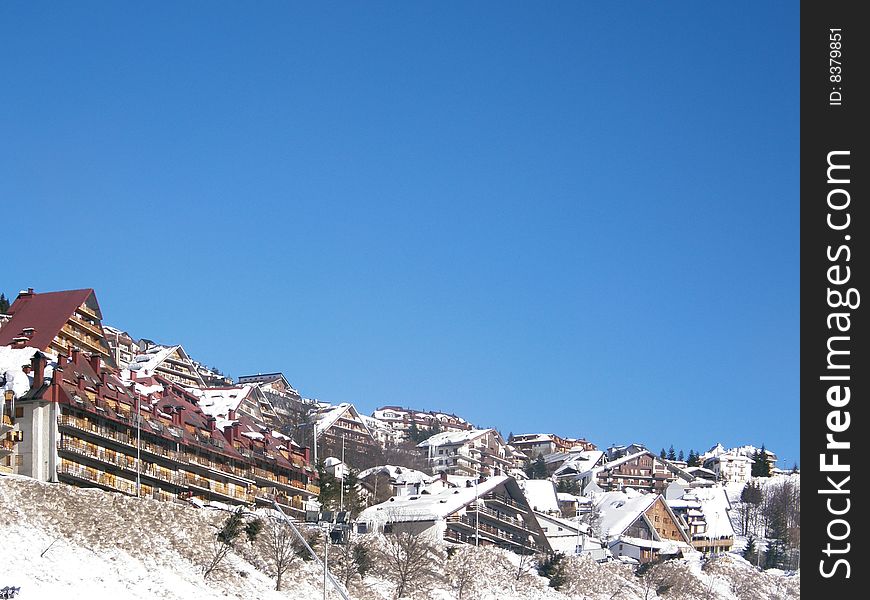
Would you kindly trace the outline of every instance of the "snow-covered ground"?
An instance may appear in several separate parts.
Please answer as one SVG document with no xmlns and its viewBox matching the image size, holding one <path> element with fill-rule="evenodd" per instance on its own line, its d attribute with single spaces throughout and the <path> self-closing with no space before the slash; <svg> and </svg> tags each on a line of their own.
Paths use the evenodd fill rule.
<svg viewBox="0 0 870 600">
<path fill-rule="evenodd" d="M 19 600 L 83 597 L 89 600 L 185 599 L 209 600 L 213 599 L 314 600 L 322 597 L 322 572 L 315 562 L 295 561 L 285 576 L 285 590 L 275 592 L 268 561 L 260 548 L 241 542 L 238 554 L 231 554 L 224 567 L 205 580 L 202 573 L 218 526 L 228 513 L 58 484 L 48 484 L 17 476 L 0 476 L 0 586 L 20 586 Z M 434 566 L 438 576 L 429 590 L 407 597 L 413 600 L 457 600 L 458 572 L 473 582 L 462 597 L 490 600 L 635 600 L 647 596 L 643 581 L 634 575 L 632 567 L 615 561 L 600 565 L 586 558 L 567 558 L 568 583 L 562 592 L 547 587 L 547 580 L 531 573 L 516 579 L 518 557 L 500 550 L 467 548 Z M 799 576 L 774 572 L 760 572 L 737 556 L 703 564 L 698 560 L 674 561 L 672 577 L 680 582 L 666 598 L 737 600 L 779 600 L 799 597 Z M 393 597 L 393 584 L 371 576 L 350 586 L 353 600 L 387 600 Z M 460 568 L 461 560 L 468 562 L 464 571 Z"/>
</svg>

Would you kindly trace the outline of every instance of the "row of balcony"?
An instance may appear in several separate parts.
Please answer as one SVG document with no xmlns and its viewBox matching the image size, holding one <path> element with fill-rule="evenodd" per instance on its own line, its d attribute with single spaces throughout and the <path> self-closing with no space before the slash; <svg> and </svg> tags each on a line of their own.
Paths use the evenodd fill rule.
<svg viewBox="0 0 870 600">
<path fill-rule="evenodd" d="M 249 489 L 214 481 L 192 473 L 170 471 L 149 463 L 142 463 L 140 476 L 158 479 L 179 487 L 195 487 L 231 500 L 251 503 L 258 497 L 265 497 L 287 507 L 299 510 L 303 510 L 303 501 L 301 497 L 277 493 L 269 488 L 261 489 L 253 486 Z M 65 438 L 57 444 L 60 451 L 87 457 L 106 464 L 118 467 L 130 473 L 132 479 L 136 475 L 135 460 L 131 457 L 108 450 L 90 445 L 80 440 Z M 135 485 L 131 484 L 131 480 L 68 460 L 63 458 L 59 472 L 105 486 L 126 493 L 135 494 Z M 153 496 L 152 487 L 143 485 L 143 495 Z M 162 490 L 160 495 L 170 498 L 175 496 Z"/>
<path fill-rule="evenodd" d="M 189 452 L 174 451 L 162 446 L 140 439 L 139 446 L 141 452 L 186 465 L 203 467 L 221 473 L 230 474 L 253 481 L 253 473 L 251 468 L 240 468 L 227 463 L 219 463 Z M 137 443 L 136 438 L 125 433 L 82 419 L 69 415 L 59 415 L 58 424 L 114 441 L 132 449 L 136 448 Z M 274 482 L 282 477 L 264 469 L 259 469 L 264 479 Z M 319 494 L 319 487 L 311 484 L 305 484 L 297 487 L 314 495 Z M 260 457 L 267 458 L 266 454 L 262 452 L 253 453 L 246 451 L 241 453 L 251 458 Z M 294 465 L 301 470 L 305 466 L 294 461 Z"/>
<path fill-rule="evenodd" d="M 446 518 L 448 525 L 459 525 L 474 531 L 474 536 L 479 534 L 488 537 L 495 538 L 496 541 L 531 549 L 535 548 L 534 542 L 527 537 L 515 535 L 486 523 L 480 522 L 469 516 L 465 515 L 451 515 Z"/>
<path fill-rule="evenodd" d="M 480 503 L 475 503 L 467 506 L 467 511 L 472 512 L 478 512 L 479 514 L 509 525 L 517 529 L 530 533 L 532 533 L 523 519 L 513 517 L 509 515 L 492 509 Z"/>
</svg>

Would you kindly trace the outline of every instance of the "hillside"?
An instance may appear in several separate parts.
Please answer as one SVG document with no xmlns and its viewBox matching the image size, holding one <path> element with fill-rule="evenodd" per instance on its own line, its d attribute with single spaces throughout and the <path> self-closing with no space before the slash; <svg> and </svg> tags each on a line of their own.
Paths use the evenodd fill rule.
<svg viewBox="0 0 870 600">
<path fill-rule="evenodd" d="M 66 597 L 73 594 L 91 599 L 217 599 L 310 600 L 321 597 L 321 572 L 315 563 L 296 560 L 285 578 L 287 590 L 276 592 L 262 547 L 241 543 L 238 554 L 231 554 L 224 567 L 205 581 L 202 574 L 217 527 L 227 517 L 225 512 L 37 481 L 26 477 L 0 477 L 0 526 L 5 542 L 0 548 L 0 562 L 3 566 L 0 586 L 21 586 L 20 600 Z M 568 582 L 563 593 L 547 587 L 547 580 L 531 573 L 516 581 L 516 557 L 502 551 L 467 548 L 441 564 L 433 564 L 437 577 L 429 593 L 419 593 L 412 598 L 456 599 L 455 583 L 464 575 L 477 597 L 490 600 L 633 600 L 646 597 L 645 582 L 634 575 L 631 568 L 615 561 L 601 566 L 587 559 L 569 559 Z M 674 586 L 666 598 L 703 598 L 731 600 L 799 598 L 799 577 L 773 572 L 757 572 L 740 558 L 727 558 L 702 571 L 700 561 L 676 561 L 669 576 Z M 352 597 L 358 600 L 385 600 L 392 597 L 391 584 L 375 576 L 351 585 Z"/>
</svg>

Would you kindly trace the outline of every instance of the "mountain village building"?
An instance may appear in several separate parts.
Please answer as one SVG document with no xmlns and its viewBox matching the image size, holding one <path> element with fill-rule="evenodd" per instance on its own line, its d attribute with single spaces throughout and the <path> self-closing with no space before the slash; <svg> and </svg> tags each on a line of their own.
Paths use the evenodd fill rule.
<svg viewBox="0 0 870 600">
<path fill-rule="evenodd" d="M 495 429 L 474 429 L 466 431 L 450 431 L 437 434 L 420 443 L 417 447 L 426 449 L 428 461 L 433 473 L 445 472 L 451 475 L 502 475 L 512 468 L 512 460 L 507 454 L 505 441 Z"/>
</svg>

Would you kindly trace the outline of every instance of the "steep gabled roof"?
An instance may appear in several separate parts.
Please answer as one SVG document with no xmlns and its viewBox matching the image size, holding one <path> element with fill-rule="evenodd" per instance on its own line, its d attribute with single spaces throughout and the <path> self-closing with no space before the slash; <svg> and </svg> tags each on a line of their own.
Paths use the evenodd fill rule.
<svg viewBox="0 0 870 600">
<path fill-rule="evenodd" d="M 0 346 L 10 345 L 14 339 L 20 336 L 23 329 L 32 327 L 35 331 L 26 345 L 46 350 L 79 306 L 86 302 L 101 320 L 101 313 L 92 288 L 74 290 L 42 293 L 22 292 L 11 306 L 8 313 L 12 318 L 0 330 Z"/>
<path fill-rule="evenodd" d="M 453 444 L 461 444 L 478 438 L 490 432 L 495 432 L 495 429 L 475 429 L 464 431 L 450 431 L 444 432 L 434 435 L 418 444 L 418 447 L 425 447 L 446 445 Z M 496 433 L 502 442 L 500 435 Z"/>
</svg>

